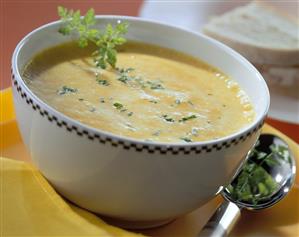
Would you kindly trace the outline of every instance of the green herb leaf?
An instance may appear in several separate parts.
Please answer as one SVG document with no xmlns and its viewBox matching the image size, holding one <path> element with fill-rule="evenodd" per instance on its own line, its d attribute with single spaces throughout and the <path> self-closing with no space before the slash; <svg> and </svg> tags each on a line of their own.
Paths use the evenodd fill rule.
<svg viewBox="0 0 299 237">
<path fill-rule="evenodd" d="M 117 102 L 116 101 L 113 105 L 116 109 L 120 110 L 124 107 L 121 103 Z"/>
<path fill-rule="evenodd" d="M 115 102 L 113 105 L 115 108 L 121 112 L 126 112 L 127 110 L 124 106 L 124 105 L 118 102 Z M 131 116 L 133 115 L 133 112 L 127 112 L 129 113 L 126 115 Z"/>
<path fill-rule="evenodd" d="M 105 86 L 109 86 L 110 84 L 107 80 L 99 79 L 95 80 L 99 83 L 98 84 Z"/>
<path fill-rule="evenodd" d="M 114 27 L 110 24 L 107 25 L 105 31 L 103 32 L 98 29 L 90 28 L 96 24 L 95 14 L 93 9 L 88 10 L 83 18 L 81 18 L 80 11 L 76 11 L 70 10 L 61 6 L 58 6 L 58 14 L 64 24 L 59 30 L 60 33 L 64 35 L 69 35 L 72 33 L 78 35 L 78 46 L 84 48 L 90 43 L 97 45 L 97 50 L 92 54 L 96 67 L 106 69 L 108 64 L 114 68 L 116 64 L 117 60 L 117 52 L 115 49 L 116 46 L 122 44 L 126 42 L 126 39 L 122 36 L 127 33 L 128 23 L 124 22 L 118 24 Z"/>
<path fill-rule="evenodd" d="M 120 81 L 121 81 L 121 82 L 126 84 L 129 81 L 131 81 L 135 79 L 135 78 L 128 75 L 130 72 L 134 70 L 133 68 L 129 68 L 125 69 L 123 68 L 119 69 L 121 68 L 116 68 L 116 71 L 121 75 L 116 79 Z"/>
<path fill-rule="evenodd" d="M 105 103 L 105 99 L 104 98 L 100 98 L 100 102 L 103 103 Z"/>
<path fill-rule="evenodd" d="M 132 68 L 116 68 L 116 70 L 118 73 L 119 77 L 117 77 L 117 80 L 121 81 L 122 83 L 127 84 L 133 85 L 141 87 L 143 89 L 148 88 L 153 90 L 164 89 L 164 86 L 159 82 L 161 81 L 146 81 L 144 80 L 140 77 L 135 76 L 131 74 L 130 73 L 136 69 Z"/>
<path fill-rule="evenodd" d="M 94 55 L 95 57 L 95 61 L 100 63 L 98 64 L 102 66 L 101 68 L 105 69 L 106 68 L 106 64 L 110 64 L 114 69 L 116 64 L 117 58 L 116 59 L 117 52 L 115 49 L 116 46 L 122 44 L 126 42 L 126 39 L 122 36 L 127 33 L 128 25 L 128 23 L 124 22 L 118 24 L 114 29 L 111 24 L 106 25 L 106 30 L 104 34 L 101 34 L 99 38 L 97 39 L 96 44 L 99 48 L 100 49 L 96 50 Z"/>
<path fill-rule="evenodd" d="M 175 123 L 175 120 L 167 115 L 162 115 L 162 117 L 165 121 L 173 123 L 174 121 Z"/>
<path fill-rule="evenodd" d="M 192 142 L 192 140 L 190 138 L 186 137 L 181 137 L 180 139 L 188 143 Z"/>
<path fill-rule="evenodd" d="M 132 80 L 134 79 L 126 75 L 124 75 L 122 74 L 121 76 L 116 79 L 120 81 L 121 81 L 121 82 L 126 84 L 127 82 Z"/>
<path fill-rule="evenodd" d="M 197 118 L 197 116 L 195 115 L 189 115 L 191 116 L 183 117 L 183 118 L 179 120 L 179 122 L 183 122 Z"/>
<path fill-rule="evenodd" d="M 74 88 L 66 86 L 63 86 L 63 87 L 58 90 L 57 89 L 57 94 L 60 95 L 68 94 L 72 93 L 76 93 L 78 90 Z"/>
<path fill-rule="evenodd" d="M 159 82 L 147 81 L 145 82 L 148 84 L 149 88 L 153 90 L 164 89 L 164 87 Z"/>
<path fill-rule="evenodd" d="M 135 70 L 136 69 L 130 67 L 128 68 L 116 68 L 117 71 L 122 74 L 124 73 L 128 73 Z"/>
</svg>

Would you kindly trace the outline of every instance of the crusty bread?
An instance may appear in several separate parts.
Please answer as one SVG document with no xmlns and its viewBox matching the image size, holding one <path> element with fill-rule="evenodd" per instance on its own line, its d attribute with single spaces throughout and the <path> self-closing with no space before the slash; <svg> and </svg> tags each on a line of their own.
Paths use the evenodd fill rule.
<svg viewBox="0 0 299 237">
<path fill-rule="evenodd" d="M 298 22 L 270 7 L 257 1 L 254 1 L 247 5 L 233 10 L 211 20 L 203 29 L 204 33 L 224 43 L 233 48 L 244 56 L 250 61 L 255 64 L 265 65 L 266 64 L 284 66 L 288 66 L 299 65 L 299 26 Z"/>
</svg>

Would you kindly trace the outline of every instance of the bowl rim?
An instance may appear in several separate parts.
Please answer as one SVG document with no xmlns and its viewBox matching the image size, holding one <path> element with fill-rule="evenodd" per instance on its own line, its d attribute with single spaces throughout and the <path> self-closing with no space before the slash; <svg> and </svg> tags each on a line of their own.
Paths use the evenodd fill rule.
<svg viewBox="0 0 299 237">
<path fill-rule="evenodd" d="M 262 76 L 254 66 L 244 57 L 229 47 L 222 43 L 201 33 L 178 26 L 168 24 L 154 20 L 137 17 L 116 15 L 96 15 L 97 20 L 125 21 L 127 20 L 141 22 L 145 24 L 159 25 L 170 28 L 177 31 L 181 31 L 209 41 L 229 54 L 230 57 L 235 57 L 239 63 L 244 64 L 252 70 L 257 78 L 264 84 L 265 93 L 267 97 L 266 100 L 266 105 L 262 112 L 256 117 L 254 121 L 235 132 L 226 136 L 215 139 L 188 143 L 147 141 L 119 135 L 93 127 L 78 121 L 53 108 L 32 92 L 23 80 L 18 67 L 18 57 L 22 48 L 30 38 L 34 34 L 51 26 L 58 25 L 62 23 L 60 20 L 51 22 L 43 25 L 33 30 L 23 37 L 14 50 L 12 57 L 12 76 L 13 84 L 17 86 L 17 89 L 23 90 L 37 103 L 36 108 L 40 105 L 47 109 L 43 112 L 49 113 L 47 111 L 59 118 L 62 117 L 61 121 L 65 128 L 69 130 L 68 127 L 63 123 L 69 122 L 71 126 L 74 125 L 77 127 L 82 128 L 83 134 L 86 130 L 98 137 L 105 137 L 112 142 L 113 141 L 121 141 L 122 144 L 135 144 L 135 146 L 158 147 L 166 149 L 171 148 L 177 149 L 201 146 L 205 147 L 221 143 L 226 146 L 227 141 L 232 141 L 233 144 L 237 140 L 244 140 L 244 134 L 246 134 L 245 138 L 260 129 L 263 124 L 268 112 L 270 104 L 270 94 L 265 81 Z M 32 99 L 30 103 L 34 106 Z M 89 133 L 87 132 L 87 137 L 89 137 Z"/>
</svg>

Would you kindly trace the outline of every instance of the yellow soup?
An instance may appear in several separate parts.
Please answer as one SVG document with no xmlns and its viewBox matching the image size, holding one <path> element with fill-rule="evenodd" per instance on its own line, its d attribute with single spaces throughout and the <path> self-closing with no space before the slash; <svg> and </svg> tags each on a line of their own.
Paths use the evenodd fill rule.
<svg viewBox="0 0 299 237">
<path fill-rule="evenodd" d="M 105 70 L 95 68 L 91 55 L 92 48 L 79 49 L 75 42 L 69 42 L 46 50 L 35 56 L 28 65 L 24 68 L 23 77 L 28 86 L 37 96 L 60 112 L 87 125 L 118 135 L 149 141 L 174 142 L 194 142 L 214 139 L 229 135 L 241 129 L 254 119 L 255 112 L 247 96 L 237 83 L 220 71 L 190 56 L 168 49 L 152 45 L 134 42 L 129 42 L 120 48 L 117 58 L 117 67 L 114 69 L 110 67 Z"/>
</svg>

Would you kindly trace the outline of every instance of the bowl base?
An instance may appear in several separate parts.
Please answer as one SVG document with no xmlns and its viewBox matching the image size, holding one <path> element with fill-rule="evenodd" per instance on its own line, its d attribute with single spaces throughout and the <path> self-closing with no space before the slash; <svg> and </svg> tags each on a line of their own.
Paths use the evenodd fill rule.
<svg viewBox="0 0 299 237">
<path fill-rule="evenodd" d="M 146 229 L 158 227 L 168 224 L 174 220 L 174 219 L 161 220 L 157 221 L 130 221 L 117 219 L 105 216 L 101 216 L 102 219 L 109 224 L 113 225 L 126 229 L 136 230 L 141 229 Z"/>
</svg>

